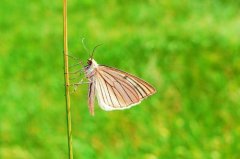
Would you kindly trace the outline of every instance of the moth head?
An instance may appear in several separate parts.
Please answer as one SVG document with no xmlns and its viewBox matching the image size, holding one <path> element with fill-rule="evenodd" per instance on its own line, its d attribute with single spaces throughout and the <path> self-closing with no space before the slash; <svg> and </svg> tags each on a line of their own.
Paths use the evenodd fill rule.
<svg viewBox="0 0 240 159">
<path fill-rule="evenodd" d="M 89 66 L 92 65 L 92 58 L 88 59 L 87 63 Z"/>
<path fill-rule="evenodd" d="M 94 59 L 90 58 L 89 58 L 87 62 L 87 67 L 90 68 L 96 68 L 98 65 L 96 61 Z"/>
</svg>

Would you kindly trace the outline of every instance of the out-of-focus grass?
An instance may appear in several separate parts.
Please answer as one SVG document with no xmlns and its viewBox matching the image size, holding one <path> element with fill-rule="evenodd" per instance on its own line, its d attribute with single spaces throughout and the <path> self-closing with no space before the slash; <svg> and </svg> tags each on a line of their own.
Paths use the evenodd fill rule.
<svg viewBox="0 0 240 159">
<path fill-rule="evenodd" d="M 69 28 L 69 49 L 71 54 L 86 60 L 88 56 L 81 43 L 81 38 L 86 37 L 88 48 L 93 48 L 96 44 L 105 43 L 95 52 L 95 59 L 100 63 L 115 67 L 132 73 L 147 80 L 157 88 L 159 92 L 138 106 L 126 111 L 104 112 L 96 105 L 96 117 L 90 117 L 87 106 L 87 86 L 82 86 L 78 89 L 78 93 L 72 95 L 73 146 L 75 158 L 102 158 L 106 159 L 139 158 L 147 159 L 164 158 L 214 158 L 240 158 L 240 63 L 240 5 L 238 1 L 208 0 L 161 1 L 155 0 L 143 1 L 103 0 L 95 1 L 85 0 L 81 1 L 71 0 L 68 7 Z M 2 0 L 0 7 L 0 139 L 0 158 L 9 159 L 37 159 L 47 158 L 52 159 L 67 158 L 67 144 L 64 100 L 62 46 L 62 6 L 61 1 L 12 1 Z"/>
</svg>

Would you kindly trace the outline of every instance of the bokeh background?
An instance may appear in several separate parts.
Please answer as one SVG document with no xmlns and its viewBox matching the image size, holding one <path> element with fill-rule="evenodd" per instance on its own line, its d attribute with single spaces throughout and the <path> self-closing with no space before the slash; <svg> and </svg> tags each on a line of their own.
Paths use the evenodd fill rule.
<svg viewBox="0 0 240 159">
<path fill-rule="evenodd" d="M 83 158 L 90 159 L 96 158 L 105 159 L 156 159 L 160 158 L 169 159 L 179 158 L 190 159 L 225 159 L 240 158 L 240 13 L 240 2 L 236 0 L 141 0 L 68 0 L 69 53 L 86 61 L 89 56 L 82 46 L 81 39 L 85 37 L 87 47 L 91 50 L 96 44 L 105 43 L 95 52 L 95 58 L 99 63 L 115 67 L 139 76 L 154 85 L 159 92 L 130 110 L 109 112 L 102 111 L 96 103 L 95 118 L 89 115 L 87 104 L 87 85 L 80 86 L 75 94 L 71 94 L 73 146 L 75 159 Z M 64 90 L 63 67 L 62 1 L 49 1 L 45 0 L 33 1 L 20 0 L 16 1 L 1 0 L 0 11 L 0 159 L 63 159 L 68 157 L 67 144 Z M 76 62 L 70 59 L 71 65 Z"/>
</svg>

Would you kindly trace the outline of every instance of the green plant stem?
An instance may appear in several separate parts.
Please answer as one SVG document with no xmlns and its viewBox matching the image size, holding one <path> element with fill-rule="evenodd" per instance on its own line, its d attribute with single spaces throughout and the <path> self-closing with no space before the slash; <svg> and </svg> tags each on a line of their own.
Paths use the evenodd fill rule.
<svg viewBox="0 0 240 159">
<path fill-rule="evenodd" d="M 71 109 L 70 102 L 69 85 L 69 79 L 68 62 L 68 47 L 67 30 L 67 0 L 63 0 L 63 36 L 64 54 L 64 71 L 65 87 L 65 91 L 66 109 L 67 127 L 68 141 L 68 145 L 69 159 L 73 159 L 72 141 L 71 123 Z"/>
</svg>

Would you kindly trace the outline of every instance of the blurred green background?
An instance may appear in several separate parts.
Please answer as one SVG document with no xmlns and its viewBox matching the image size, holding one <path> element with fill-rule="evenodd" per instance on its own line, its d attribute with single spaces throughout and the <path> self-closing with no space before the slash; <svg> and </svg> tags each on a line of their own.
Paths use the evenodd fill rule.
<svg viewBox="0 0 240 159">
<path fill-rule="evenodd" d="M 161 0 L 97 0 L 68 0 L 68 11 L 69 49 L 70 54 L 85 60 L 89 57 L 88 53 L 84 50 L 81 41 L 84 36 L 87 44 L 90 49 L 99 44 L 104 43 L 95 53 L 95 58 L 98 63 L 115 67 L 139 76 L 154 85 L 159 90 L 156 94 L 130 110 L 109 112 L 102 111 L 95 103 L 95 118 L 89 115 L 87 104 L 87 85 L 79 86 L 77 93 L 71 95 L 72 111 L 72 125 L 74 158 L 127 159 L 156 159 L 160 158 L 169 159 L 181 158 L 186 159 L 219 159 L 240 158 L 240 13 L 240 2 L 236 0 Z M 18 0 L 18 1 L 1 0 L 0 11 L 0 159 L 62 159 L 67 158 L 67 146 L 63 67 L 62 1 L 49 1 L 45 0 L 33 1 Z M 76 63 L 70 59 L 71 64 Z"/>
</svg>

